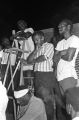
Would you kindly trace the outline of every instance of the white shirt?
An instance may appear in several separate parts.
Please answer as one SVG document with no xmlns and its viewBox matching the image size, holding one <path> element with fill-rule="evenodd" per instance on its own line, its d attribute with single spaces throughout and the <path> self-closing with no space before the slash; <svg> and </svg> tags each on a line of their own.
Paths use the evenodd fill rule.
<svg viewBox="0 0 79 120">
<path fill-rule="evenodd" d="M 27 59 L 27 58 L 29 55 L 34 49 L 34 43 L 31 37 L 29 37 L 26 41 L 25 39 L 24 51 L 27 51 L 29 53 L 24 53 L 24 54 L 23 58 L 26 59 Z M 33 65 L 24 65 L 23 68 L 23 70 L 33 70 Z M 19 49 L 22 49 L 23 43 L 23 41 L 20 41 L 21 45 L 21 48 Z"/>
<path fill-rule="evenodd" d="M 4 54 L 2 56 L 2 60 L 1 64 L 7 64 L 9 55 L 9 52 L 7 52 L 7 49 L 5 49 L 2 54 Z"/>
<path fill-rule="evenodd" d="M 3 50 L 1 50 L 0 53 L 0 58 L 2 58 L 3 54 Z"/>
<path fill-rule="evenodd" d="M 31 36 L 29 38 L 25 40 L 24 51 L 27 51 L 29 53 L 24 53 L 23 58 L 26 59 L 27 59 L 27 58 L 29 55 L 34 49 L 34 43 Z M 24 65 L 23 68 L 23 70 L 33 70 L 33 65 Z M 25 34 L 27 32 L 31 32 L 33 35 L 34 30 L 32 28 L 28 28 L 24 30 Z M 19 44 L 20 42 L 20 49 L 23 49 L 23 40 L 21 41 L 20 39 Z M 18 45 L 18 41 L 16 39 L 14 40 L 16 48 L 19 48 Z"/>
<path fill-rule="evenodd" d="M 57 67 L 57 77 L 58 81 L 60 81 L 66 78 L 71 77 L 75 77 L 73 78 L 77 79 L 77 75 L 74 67 L 75 65 L 75 60 L 77 53 L 77 49 L 79 49 L 79 38 L 77 36 L 73 35 L 67 39 L 65 43 L 63 42 L 62 46 L 65 46 L 61 48 L 65 48 L 63 50 L 70 48 L 68 47 L 76 48 L 76 52 L 72 61 L 68 62 L 70 61 L 66 61 L 62 59 L 60 59 L 60 60 Z M 61 51 L 60 49 L 59 51 Z"/>
<path fill-rule="evenodd" d="M 8 102 L 8 98 L 6 89 L 3 85 L 1 81 L 0 82 L 0 120 L 6 120 L 6 110 Z"/>
<path fill-rule="evenodd" d="M 55 49 L 55 50 L 60 51 L 64 50 L 65 49 L 66 41 L 65 39 L 61 39 L 63 40 L 59 41 Z"/>
<path fill-rule="evenodd" d="M 79 117 L 76 117 L 71 120 L 79 120 Z"/>
</svg>

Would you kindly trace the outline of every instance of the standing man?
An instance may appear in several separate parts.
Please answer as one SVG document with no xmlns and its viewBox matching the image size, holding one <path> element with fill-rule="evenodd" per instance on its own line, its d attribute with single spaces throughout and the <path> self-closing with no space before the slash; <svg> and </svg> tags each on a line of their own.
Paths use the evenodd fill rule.
<svg viewBox="0 0 79 120">
<path fill-rule="evenodd" d="M 54 58 L 54 62 L 55 60 L 57 61 L 56 66 L 57 64 L 57 70 L 56 75 L 57 73 L 57 79 L 60 85 L 60 87 L 63 95 L 63 93 L 64 93 L 66 89 L 73 87 L 77 85 L 77 75 L 75 69 L 75 60 L 78 53 L 79 45 L 79 38 L 76 36 L 72 34 L 73 25 L 71 21 L 67 19 L 66 19 L 62 21 L 61 21 L 58 27 L 59 28 L 59 32 L 61 36 L 62 35 L 64 39 L 59 42 L 58 43 L 55 49 L 56 50 Z"/>
<path fill-rule="evenodd" d="M 32 38 L 35 44 L 35 48 L 33 52 L 28 56 L 27 61 L 28 64 L 34 64 L 34 83 L 35 95 L 40 98 L 42 98 L 45 104 L 46 111 L 47 115 L 47 119 L 50 120 L 52 120 L 54 117 L 54 90 L 56 86 L 56 81 L 53 71 L 53 62 L 54 48 L 53 44 L 46 42 L 45 41 L 44 33 L 41 31 L 36 31 L 32 36 Z"/>
<path fill-rule="evenodd" d="M 26 51 L 23 56 L 24 60 L 25 58 L 26 60 L 29 55 L 34 49 L 34 43 L 31 36 L 33 34 L 34 30 L 32 28 L 28 28 L 28 27 L 27 23 L 23 20 L 20 20 L 17 22 L 18 28 L 21 30 L 19 31 L 14 35 L 16 39 L 14 39 L 14 41 L 15 47 L 20 48 L 22 51 L 22 48 L 25 52 Z M 23 76 L 25 77 L 33 77 L 33 65 L 30 65 L 26 64 L 28 65 L 23 65 Z M 27 78 L 23 81 L 20 81 L 20 85 L 25 84 L 27 85 L 30 80 L 31 79 L 27 79 Z M 24 40 L 21 39 L 24 38 Z M 25 44 L 24 42 L 25 40 Z"/>
</svg>

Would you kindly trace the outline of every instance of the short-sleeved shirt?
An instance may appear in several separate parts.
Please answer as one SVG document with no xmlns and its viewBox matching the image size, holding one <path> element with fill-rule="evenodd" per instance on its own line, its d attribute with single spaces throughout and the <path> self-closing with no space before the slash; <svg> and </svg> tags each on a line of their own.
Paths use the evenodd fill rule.
<svg viewBox="0 0 79 120">
<path fill-rule="evenodd" d="M 35 63 L 34 71 L 48 72 L 53 71 L 53 58 L 54 52 L 54 48 L 53 44 L 49 43 L 45 42 L 47 43 L 44 43 L 41 47 L 41 48 L 37 53 L 36 58 L 42 55 L 44 55 L 46 59 L 47 60 L 37 63 Z"/>
<path fill-rule="evenodd" d="M 55 49 L 55 50 L 60 51 L 64 50 L 65 49 L 66 41 L 65 39 L 61 39 L 63 40 L 59 41 Z"/>
<path fill-rule="evenodd" d="M 76 51 L 72 61 L 68 62 L 70 61 L 66 61 L 62 59 L 60 59 L 60 60 L 57 67 L 57 77 L 58 81 L 60 81 L 64 79 L 64 78 L 73 77 L 76 79 L 77 79 L 77 75 L 74 67 L 75 65 L 75 61 L 77 53 L 77 51 L 79 48 L 79 38 L 77 36 L 73 35 L 67 39 L 65 43 L 65 47 L 63 48 L 66 48 L 62 50 L 64 50 L 70 48 L 76 48 Z"/>
<path fill-rule="evenodd" d="M 24 51 L 28 51 L 25 53 L 24 52 L 23 58 L 26 59 L 27 59 L 27 58 L 32 51 L 33 51 L 35 46 L 34 47 L 34 43 L 31 36 L 29 38 L 25 39 L 25 43 L 24 48 L 23 47 L 23 40 L 17 41 L 15 38 L 14 41 L 16 48 L 24 49 Z M 33 65 L 24 65 L 23 68 L 24 72 L 26 70 L 33 70 Z M 32 28 L 28 28 L 24 30 L 25 33 L 30 32 L 33 34 L 34 30 Z M 19 30 L 18 32 L 20 32 Z M 18 46 L 20 45 L 20 47 Z M 18 44 L 19 42 L 19 45 Z M 13 57 L 12 58 L 13 60 Z"/>
</svg>

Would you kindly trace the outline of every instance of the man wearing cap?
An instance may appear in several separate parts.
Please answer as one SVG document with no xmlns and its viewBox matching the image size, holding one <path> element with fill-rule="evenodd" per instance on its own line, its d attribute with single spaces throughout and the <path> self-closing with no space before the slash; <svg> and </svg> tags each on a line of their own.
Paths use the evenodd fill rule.
<svg viewBox="0 0 79 120">
<path fill-rule="evenodd" d="M 46 112 L 45 111 L 45 107 L 43 101 L 41 99 L 34 96 L 29 89 L 24 88 L 21 86 L 19 90 L 18 88 L 15 92 L 14 90 L 14 96 L 17 101 L 17 104 L 19 104 L 19 106 L 17 109 L 17 120 L 19 119 L 20 120 L 47 120 Z M 18 109 L 19 108 L 19 111 Z"/>
<path fill-rule="evenodd" d="M 67 111 L 71 116 L 72 120 L 79 120 L 79 87 L 73 87 L 75 88 L 71 88 L 67 90 L 65 94 L 66 96 L 66 101 Z"/>
</svg>

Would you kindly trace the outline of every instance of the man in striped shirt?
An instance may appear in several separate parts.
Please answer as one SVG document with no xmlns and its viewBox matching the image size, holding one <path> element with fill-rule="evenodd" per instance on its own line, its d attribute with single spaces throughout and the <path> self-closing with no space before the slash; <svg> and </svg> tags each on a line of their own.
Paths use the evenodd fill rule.
<svg viewBox="0 0 79 120">
<path fill-rule="evenodd" d="M 54 75 L 53 68 L 53 62 L 54 48 L 53 44 L 46 42 L 45 43 L 44 33 L 41 31 L 36 31 L 32 36 L 33 41 L 34 39 L 35 46 L 35 50 L 31 53 L 27 59 L 27 63 L 30 64 L 34 64 L 34 71 L 35 75 L 34 80 L 34 85 L 35 95 L 38 97 L 42 98 L 45 104 L 47 116 L 48 120 L 52 120 L 54 117 L 54 106 L 53 108 L 54 102 L 54 91 L 55 87 L 58 88 L 56 85 L 57 85 L 57 83 Z"/>
</svg>

